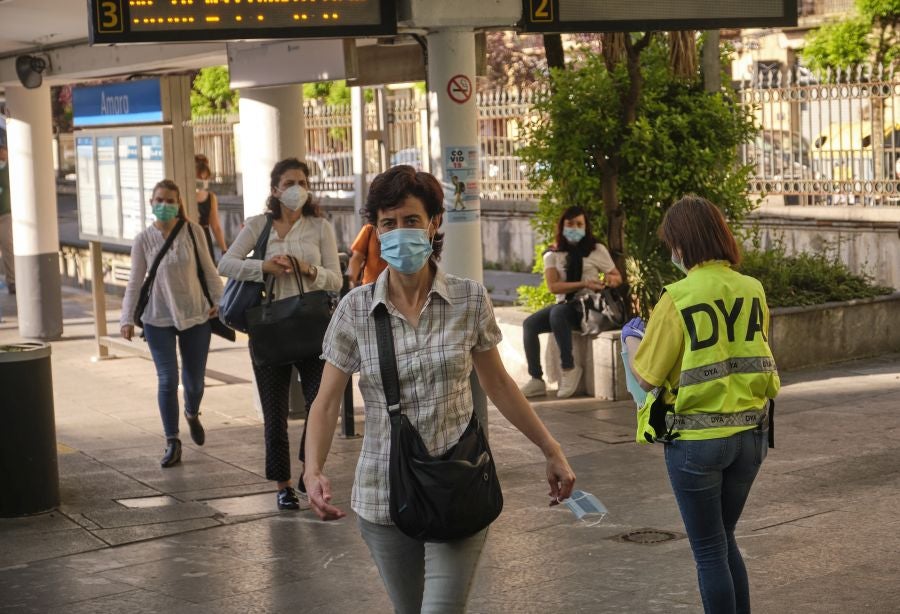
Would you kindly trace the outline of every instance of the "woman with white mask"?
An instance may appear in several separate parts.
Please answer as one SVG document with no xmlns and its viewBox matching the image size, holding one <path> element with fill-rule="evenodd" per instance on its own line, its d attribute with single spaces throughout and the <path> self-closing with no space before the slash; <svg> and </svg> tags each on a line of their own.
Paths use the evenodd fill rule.
<svg viewBox="0 0 900 614">
<path fill-rule="evenodd" d="M 278 301 L 301 293 L 293 271 L 292 256 L 299 269 L 304 291 L 340 291 L 342 280 L 333 226 L 324 218 L 309 191 L 309 170 L 306 164 L 295 158 L 288 158 L 277 163 L 271 171 L 270 180 L 271 193 L 267 201 L 267 213 L 247 219 L 244 227 L 219 263 L 219 273 L 238 280 L 263 281 L 266 275 L 275 276 L 274 297 Z M 266 478 L 277 482 L 277 509 L 300 509 L 299 498 L 292 485 L 288 430 L 289 393 L 293 366 L 299 371 L 307 411 L 311 406 L 319 388 L 324 362 L 317 357 L 304 360 L 294 365 L 272 366 L 253 366 L 264 416 L 266 455 Z M 263 232 L 269 232 L 264 260 L 247 258 Z M 300 461 L 304 458 L 305 428 L 300 445 Z M 303 490 L 302 480 L 298 487 Z"/>
</svg>

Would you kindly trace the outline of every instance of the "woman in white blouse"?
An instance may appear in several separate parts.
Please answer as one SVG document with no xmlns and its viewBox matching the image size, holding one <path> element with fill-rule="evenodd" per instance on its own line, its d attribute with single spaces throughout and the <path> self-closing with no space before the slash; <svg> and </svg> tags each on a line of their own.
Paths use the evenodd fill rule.
<svg viewBox="0 0 900 614">
<path fill-rule="evenodd" d="M 305 291 L 340 291 L 342 282 L 334 229 L 321 213 L 309 192 L 309 170 L 306 164 L 293 157 L 277 162 L 270 175 L 271 193 L 267 201 L 268 213 L 247 219 L 244 227 L 219 263 L 219 272 L 228 277 L 240 280 L 263 281 L 266 274 L 275 276 L 274 292 L 276 301 L 299 294 L 289 255 L 297 260 Z M 299 499 L 291 484 L 291 469 L 287 423 L 292 365 L 263 367 L 253 364 L 263 412 L 266 453 L 266 478 L 277 482 L 277 509 L 299 509 Z M 316 357 L 293 365 L 298 370 L 308 412 L 317 394 L 325 362 Z M 272 220 L 264 261 L 245 258 L 254 247 L 270 216 Z M 300 461 L 304 459 L 305 427 L 300 446 Z"/>
<path fill-rule="evenodd" d="M 142 326 L 158 374 L 158 403 L 167 443 L 161 466 L 167 469 L 181 461 L 181 443 L 179 438 L 178 363 L 176 352 L 176 338 L 181 357 L 185 412 L 193 443 L 202 446 L 206 435 L 199 419 L 200 404 L 204 391 L 204 380 L 211 333 L 209 318 L 215 315 L 223 290 L 222 283 L 205 244 L 202 228 L 186 219 L 178 186 L 172 180 L 162 180 L 154 188 L 150 203 L 156 222 L 135 237 L 131 254 L 131 273 L 122 305 L 121 334 L 127 341 L 133 338 L 136 323 Z M 141 287 L 149 270 L 171 233 L 177 233 L 160 261 L 140 323 L 135 322 L 135 308 L 138 303 Z M 200 274 L 204 277 L 212 303 L 207 299 L 201 285 Z"/>
<path fill-rule="evenodd" d="M 336 520 L 346 514 L 332 503 L 330 480 L 322 473 L 338 417 L 345 387 L 354 372 L 360 372 L 359 386 L 365 404 L 365 431 L 350 502 L 358 517 L 359 526 L 397 613 L 430 612 L 463 613 L 476 568 L 486 537 L 487 528 L 468 538 L 444 543 L 423 542 L 406 535 L 391 523 L 389 464 L 391 445 L 391 429 L 381 377 L 373 313 L 375 306 L 384 303 L 390 316 L 400 380 L 401 405 L 432 456 L 439 456 L 458 442 L 473 415 L 470 374 L 474 369 L 483 388 L 505 418 L 544 453 L 552 506 L 570 495 L 575 477 L 557 441 L 551 436 L 506 371 L 497 348 L 501 336 L 486 289 L 479 283 L 443 273 L 437 266 L 444 240 L 440 228 L 443 211 L 443 191 L 434 176 L 401 164 L 381 174 L 372 182 L 365 209 L 369 221 L 377 228 L 382 256 L 389 265 L 373 284 L 354 289 L 340 303 L 329 326 L 323 346 L 326 362 L 320 394 L 310 415 L 307 465 L 304 478 L 314 512 L 324 520 Z"/>
</svg>

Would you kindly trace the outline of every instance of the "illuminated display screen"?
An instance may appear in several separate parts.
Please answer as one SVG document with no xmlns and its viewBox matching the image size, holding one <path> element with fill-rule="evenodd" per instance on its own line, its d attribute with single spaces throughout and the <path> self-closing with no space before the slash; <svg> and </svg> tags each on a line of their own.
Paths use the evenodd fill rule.
<svg viewBox="0 0 900 614">
<path fill-rule="evenodd" d="M 289 38 L 324 38 L 358 36 L 387 35 L 396 33 L 396 0 L 91 0 L 91 43 L 162 42 Z"/>
<path fill-rule="evenodd" d="M 637 2 L 633 0 L 523 0 L 523 12 L 522 29 L 531 32 L 581 32 L 670 30 L 698 30 L 716 28 L 797 26 L 797 0 L 674 0 L 645 0 Z"/>
</svg>

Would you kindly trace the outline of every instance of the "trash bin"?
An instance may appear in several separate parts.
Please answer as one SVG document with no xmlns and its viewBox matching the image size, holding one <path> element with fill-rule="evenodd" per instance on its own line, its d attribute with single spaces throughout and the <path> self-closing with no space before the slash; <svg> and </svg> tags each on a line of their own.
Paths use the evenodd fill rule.
<svg viewBox="0 0 900 614">
<path fill-rule="evenodd" d="M 42 343 L 18 343 L 9 345 L 0 345 L 0 439 L 0 518 L 38 513 L 59 506 L 59 488 L 51 364 L 51 347 Z"/>
</svg>

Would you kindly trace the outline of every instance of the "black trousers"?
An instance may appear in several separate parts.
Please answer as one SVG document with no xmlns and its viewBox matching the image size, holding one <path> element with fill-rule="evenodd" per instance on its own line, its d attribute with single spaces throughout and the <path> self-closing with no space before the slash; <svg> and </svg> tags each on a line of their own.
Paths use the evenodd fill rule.
<svg viewBox="0 0 900 614">
<path fill-rule="evenodd" d="M 317 358 L 311 358 L 292 365 L 268 367 L 253 366 L 259 392 L 264 419 L 264 432 L 266 452 L 266 479 L 276 481 L 287 481 L 291 480 L 290 451 L 288 432 L 289 396 L 293 366 L 299 373 L 308 413 L 318 392 L 325 362 Z M 299 449 L 299 459 L 304 462 L 306 428 L 305 423 Z"/>
</svg>

